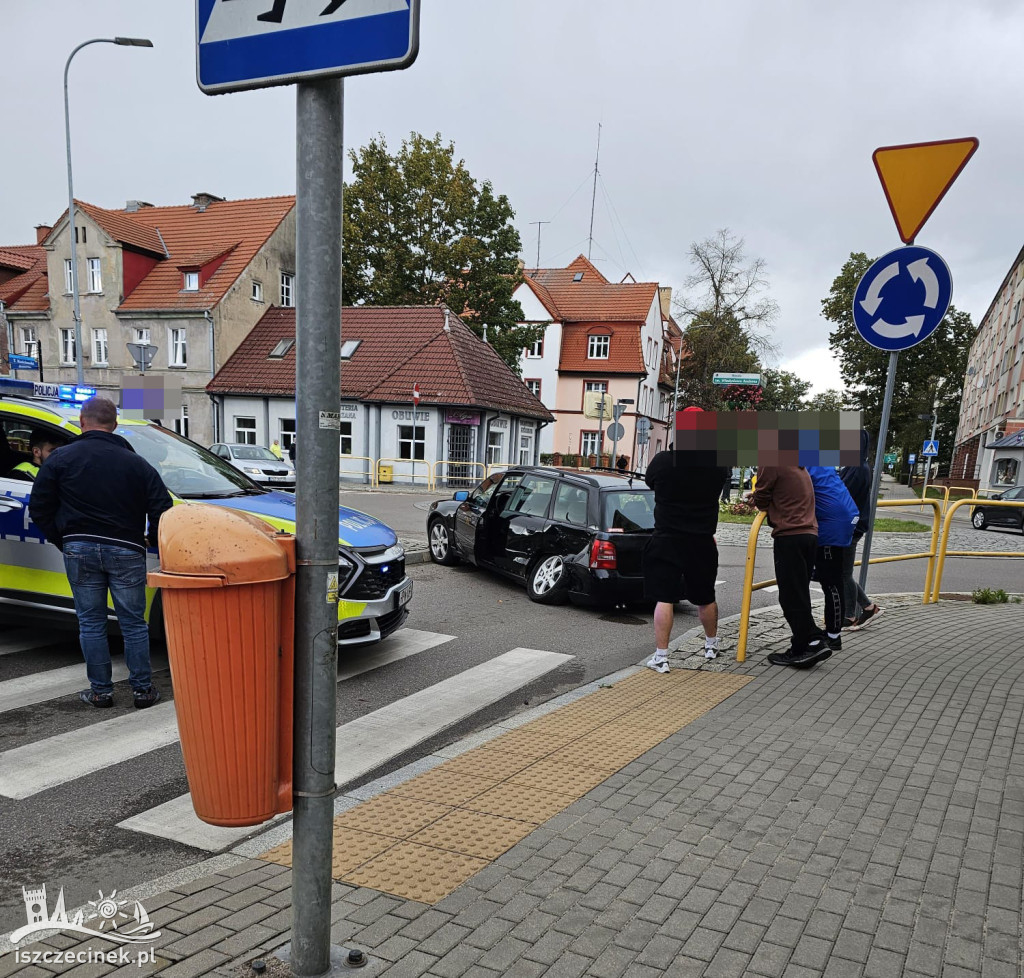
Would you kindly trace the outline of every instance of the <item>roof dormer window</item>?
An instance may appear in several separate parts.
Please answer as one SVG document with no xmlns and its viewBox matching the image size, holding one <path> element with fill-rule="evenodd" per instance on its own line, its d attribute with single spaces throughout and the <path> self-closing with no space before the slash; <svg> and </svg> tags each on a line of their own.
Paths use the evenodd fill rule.
<svg viewBox="0 0 1024 978">
<path fill-rule="evenodd" d="M 199 291 L 199 272 L 198 271 L 187 271 L 183 273 L 183 291 Z"/>
<path fill-rule="evenodd" d="M 579 271 L 574 274 L 573 278 L 573 282 L 581 282 L 584 276 L 584 271 Z"/>
<path fill-rule="evenodd" d="M 343 341 L 341 345 L 340 356 L 340 360 L 350 360 L 363 340 L 356 340 L 349 340 Z"/>
<path fill-rule="evenodd" d="M 608 334 L 588 335 L 588 342 L 587 359 L 609 359 L 610 337 Z"/>
<path fill-rule="evenodd" d="M 279 341 L 269 354 L 269 358 L 282 358 L 291 350 L 295 343 L 295 338 L 286 338 Z"/>
</svg>

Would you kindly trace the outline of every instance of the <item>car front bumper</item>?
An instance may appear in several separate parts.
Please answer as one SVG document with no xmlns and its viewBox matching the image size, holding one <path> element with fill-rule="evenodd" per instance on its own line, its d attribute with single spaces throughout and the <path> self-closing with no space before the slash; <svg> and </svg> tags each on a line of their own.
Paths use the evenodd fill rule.
<svg viewBox="0 0 1024 978">
<path fill-rule="evenodd" d="M 393 587 L 380 599 L 366 602 L 363 612 L 357 617 L 338 622 L 338 647 L 363 645 L 381 640 L 399 628 L 407 619 L 409 612 L 409 605 L 413 592 L 413 581 L 407 577 Z"/>
</svg>

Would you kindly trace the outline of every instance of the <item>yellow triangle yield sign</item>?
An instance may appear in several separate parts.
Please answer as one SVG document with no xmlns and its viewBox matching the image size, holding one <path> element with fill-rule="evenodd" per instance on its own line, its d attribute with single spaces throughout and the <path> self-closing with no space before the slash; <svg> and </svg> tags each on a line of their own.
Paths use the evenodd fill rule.
<svg viewBox="0 0 1024 978">
<path fill-rule="evenodd" d="M 903 243 L 911 243 L 979 145 L 977 138 L 967 138 L 882 147 L 875 150 L 873 160 Z"/>
</svg>

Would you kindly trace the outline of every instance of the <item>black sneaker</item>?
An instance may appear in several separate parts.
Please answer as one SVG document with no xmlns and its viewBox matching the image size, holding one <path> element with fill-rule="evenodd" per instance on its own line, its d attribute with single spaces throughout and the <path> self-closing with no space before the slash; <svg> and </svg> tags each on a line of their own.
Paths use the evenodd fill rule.
<svg viewBox="0 0 1024 978">
<path fill-rule="evenodd" d="M 832 652 L 838 652 L 842 650 L 842 640 L 840 635 L 833 638 L 827 635 L 824 641 Z"/>
<path fill-rule="evenodd" d="M 151 707 L 163 698 L 160 692 L 155 686 L 150 686 L 148 690 L 142 691 L 137 690 L 133 692 L 134 707 L 140 709 Z"/>
<path fill-rule="evenodd" d="M 792 647 L 781 653 L 772 653 L 767 656 L 767 660 L 772 664 L 777 665 L 791 666 L 797 668 L 809 668 L 831 656 L 832 650 L 823 642 L 817 642 L 805 649 L 797 650 Z"/>
<path fill-rule="evenodd" d="M 112 694 L 99 694 L 90 689 L 79 692 L 79 697 L 82 702 L 97 708 L 109 708 L 113 707 L 113 698 Z"/>
<path fill-rule="evenodd" d="M 884 613 L 884 609 L 876 605 L 872 611 L 864 610 L 857 621 L 858 630 L 867 627 Z"/>
</svg>

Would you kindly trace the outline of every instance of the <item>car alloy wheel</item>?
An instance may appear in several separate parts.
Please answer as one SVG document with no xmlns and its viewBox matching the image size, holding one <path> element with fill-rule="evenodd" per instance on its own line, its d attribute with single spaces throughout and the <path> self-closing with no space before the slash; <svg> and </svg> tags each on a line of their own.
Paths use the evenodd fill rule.
<svg viewBox="0 0 1024 978">
<path fill-rule="evenodd" d="M 565 600 L 566 594 L 563 585 L 566 574 L 566 569 L 562 556 L 553 555 L 541 559 L 535 564 L 528 581 L 528 594 L 531 599 L 539 603 L 550 604 L 560 603 Z"/>
<path fill-rule="evenodd" d="M 447 528 L 441 520 L 436 520 L 429 528 L 429 545 L 431 558 L 436 563 L 449 566 L 456 563 L 456 558 L 452 553 L 449 535 Z"/>
<path fill-rule="evenodd" d="M 984 511 L 980 510 L 977 510 L 972 514 L 971 521 L 974 527 L 979 530 L 985 529 L 987 522 Z"/>
</svg>

